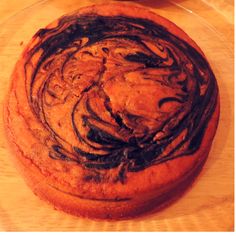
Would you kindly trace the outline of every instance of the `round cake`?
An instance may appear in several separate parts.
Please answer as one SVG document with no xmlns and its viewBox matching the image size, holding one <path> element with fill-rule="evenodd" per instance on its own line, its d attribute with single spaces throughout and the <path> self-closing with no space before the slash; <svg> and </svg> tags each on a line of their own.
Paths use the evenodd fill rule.
<svg viewBox="0 0 236 236">
<path fill-rule="evenodd" d="M 12 82 L 6 101 L 4 113 L 6 133 L 9 141 L 10 147 L 14 152 L 14 159 L 26 181 L 36 195 L 52 204 L 56 208 L 75 215 L 97 218 L 117 219 L 136 216 L 151 209 L 157 209 L 166 205 L 178 197 L 190 185 L 201 169 L 208 155 L 217 126 L 219 115 L 219 99 L 216 79 L 203 53 L 193 40 L 172 22 L 144 8 L 131 4 L 111 3 L 103 5 L 93 5 L 64 16 L 37 32 L 27 46 L 15 67 L 12 77 Z"/>
</svg>

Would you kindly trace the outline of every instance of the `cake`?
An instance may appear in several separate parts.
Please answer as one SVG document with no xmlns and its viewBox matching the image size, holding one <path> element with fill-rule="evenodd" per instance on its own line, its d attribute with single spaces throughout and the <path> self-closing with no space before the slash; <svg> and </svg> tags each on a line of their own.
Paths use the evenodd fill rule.
<svg viewBox="0 0 236 236">
<path fill-rule="evenodd" d="M 6 100 L 4 112 L 5 130 L 16 165 L 33 192 L 42 199 L 50 203 L 56 208 L 71 214 L 93 218 L 116 219 L 133 217 L 153 209 L 161 209 L 179 196 L 193 181 L 200 171 L 207 158 L 216 131 L 219 115 L 219 97 L 216 79 L 204 54 L 194 41 L 175 24 L 145 8 L 133 4 L 117 3 L 88 6 L 70 14 L 63 16 L 35 34 L 24 50 L 13 71 L 11 85 Z"/>
</svg>

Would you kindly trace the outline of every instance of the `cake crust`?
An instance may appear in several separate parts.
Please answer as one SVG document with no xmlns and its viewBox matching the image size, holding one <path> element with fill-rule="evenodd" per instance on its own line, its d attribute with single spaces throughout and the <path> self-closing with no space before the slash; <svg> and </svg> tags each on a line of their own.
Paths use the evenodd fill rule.
<svg viewBox="0 0 236 236">
<path fill-rule="evenodd" d="M 174 24 L 167 20 L 145 9 L 132 4 L 113 3 L 104 5 L 96 5 L 83 8 L 52 23 L 35 35 L 24 51 L 16 65 L 12 77 L 12 83 L 5 105 L 4 115 L 6 132 L 16 165 L 33 191 L 41 198 L 51 203 L 57 208 L 72 214 L 96 218 L 116 219 L 132 217 L 151 209 L 166 204 L 177 197 L 186 187 L 190 185 L 199 172 L 207 157 L 216 131 L 219 117 L 219 98 L 217 85 L 213 74 L 202 51 L 190 37 Z M 142 82 L 145 73 L 156 78 L 156 67 L 163 68 L 161 73 L 167 73 L 167 68 L 173 61 L 161 62 L 157 65 L 149 57 L 141 60 L 137 52 L 142 47 L 133 39 L 119 39 L 119 46 L 121 55 L 126 45 L 130 52 L 124 56 L 126 61 L 132 62 L 127 66 L 133 71 L 124 71 L 125 76 L 110 79 L 117 69 L 122 70 L 119 65 L 113 66 L 113 60 L 117 59 L 113 52 L 112 56 L 106 57 L 107 68 L 102 67 L 99 56 L 94 56 L 98 51 L 96 42 L 89 46 L 87 37 L 80 39 L 80 46 L 79 55 L 71 51 L 79 60 L 71 61 L 73 68 L 77 66 L 81 71 L 80 83 L 74 85 L 76 89 L 72 90 L 74 98 L 69 99 L 66 106 L 59 106 L 57 94 L 50 93 L 50 86 L 54 85 L 54 89 L 60 94 L 60 98 L 66 99 L 58 84 L 53 84 L 53 76 L 57 77 L 56 72 L 48 77 L 44 77 L 52 67 L 57 65 L 65 71 L 65 75 L 72 76 L 73 71 L 70 66 L 60 64 L 60 60 L 64 60 L 65 55 L 60 55 L 61 51 L 65 52 L 67 48 L 56 52 L 56 48 L 50 48 L 57 53 L 52 58 L 60 57 L 55 63 L 47 61 L 51 56 L 45 45 L 54 37 L 61 32 L 68 29 L 68 41 L 73 40 L 70 27 L 76 19 L 88 19 L 92 16 L 93 21 L 97 16 L 108 17 L 125 17 L 131 19 L 139 19 L 138 23 L 132 22 L 133 27 L 143 30 L 142 20 L 156 24 L 167 29 L 169 33 L 184 41 L 205 64 L 203 65 L 198 61 L 192 62 L 201 64 L 198 75 L 205 79 L 200 86 L 198 93 L 205 95 L 210 79 L 214 81 L 214 88 L 211 93 L 212 100 L 206 101 L 207 105 L 201 116 L 207 117 L 203 122 L 199 117 L 199 124 L 203 123 L 202 127 L 195 127 L 204 131 L 200 136 L 200 143 L 194 141 L 195 147 L 190 147 L 190 141 L 195 139 L 189 133 L 190 139 L 179 151 L 174 149 L 187 134 L 185 134 L 165 148 L 173 149 L 176 155 L 170 155 L 170 159 L 165 158 L 158 162 L 156 157 L 150 156 L 151 161 L 141 163 L 132 157 L 135 144 L 141 153 L 143 149 L 140 134 L 148 136 L 151 131 L 156 130 L 164 122 L 160 116 L 154 117 L 148 117 L 152 112 L 152 98 L 148 106 L 144 104 L 135 105 L 140 99 L 140 95 L 134 95 L 130 97 Z M 98 98 L 96 94 L 101 94 L 100 90 L 90 89 L 80 102 L 87 97 L 86 101 L 77 105 L 72 113 L 72 123 L 67 122 L 65 116 L 58 117 L 63 109 L 68 109 L 63 113 L 69 113 L 75 98 L 80 96 L 82 90 L 79 86 L 91 86 L 86 83 L 102 73 L 104 78 L 103 89 L 109 95 L 110 103 L 106 106 L 104 95 Z M 159 108 L 165 108 L 165 114 L 173 110 L 186 109 L 188 101 L 172 100 L 161 97 L 159 101 Z M 93 121 L 90 130 L 82 122 L 88 110 L 95 116 L 96 106 L 100 109 L 104 123 Z M 129 143 L 133 148 L 128 147 L 108 165 L 106 160 L 102 162 L 95 159 L 104 160 L 109 153 L 111 159 L 116 151 L 120 151 L 121 147 L 114 149 L 122 139 L 123 147 Z M 153 82 L 146 82 L 140 90 L 141 95 L 154 94 L 161 91 L 159 87 L 152 91 Z M 112 48 L 117 48 L 117 41 L 106 37 L 102 43 L 104 55 Z M 113 124 L 121 122 L 128 128 L 119 132 L 104 125 L 105 121 Z M 122 103 L 120 89 L 125 94 L 124 84 L 130 82 L 131 89 L 123 99 L 130 99 L 130 103 Z M 120 111 L 125 106 L 131 115 L 131 110 L 136 112 L 135 117 L 145 116 L 146 120 L 140 118 L 136 124 L 129 114 Z M 92 127 L 105 128 L 105 135 L 92 136 Z M 160 54 L 160 49 L 153 48 L 149 39 L 144 38 L 146 47 Z M 79 132 L 83 141 L 78 144 L 73 135 L 78 135 Z M 112 117 L 110 109 L 120 115 L 121 119 Z M 51 82 L 41 87 L 40 80 L 47 79 Z M 70 153 L 64 151 L 70 139 Z M 49 53 L 41 64 L 42 56 L 45 51 Z M 34 72 L 37 77 L 32 87 L 32 76 Z M 42 96 L 41 101 L 37 100 L 44 90 L 49 89 Z M 136 70 L 142 70 L 142 76 L 139 81 L 139 75 Z M 162 87 L 163 93 L 172 93 L 167 89 Z M 139 158 L 148 157 L 149 153 L 145 150 L 144 155 Z M 156 133 L 155 144 L 161 139 Z M 152 123 L 158 119 L 162 120 L 161 124 Z M 102 151 L 101 146 L 106 148 L 113 151 Z M 77 40 L 75 45 L 68 50 L 71 50 L 79 44 Z M 108 112 L 102 110 L 109 105 Z M 40 69 L 34 70 L 40 62 Z M 75 129 L 70 133 L 71 124 Z M 187 60 L 183 53 L 182 60 Z M 93 59 L 88 58 L 92 52 Z M 84 83 L 83 75 L 87 76 Z M 89 98 L 90 106 L 86 105 Z M 146 135 L 145 127 L 149 128 Z M 140 68 L 140 63 L 146 65 Z M 133 83 L 134 77 L 138 82 Z M 172 55 L 175 59 L 179 55 Z M 198 85 L 192 85 L 193 89 Z M 191 83 L 188 84 L 190 90 Z M 62 137 L 64 133 L 68 134 Z"/>
</svg>

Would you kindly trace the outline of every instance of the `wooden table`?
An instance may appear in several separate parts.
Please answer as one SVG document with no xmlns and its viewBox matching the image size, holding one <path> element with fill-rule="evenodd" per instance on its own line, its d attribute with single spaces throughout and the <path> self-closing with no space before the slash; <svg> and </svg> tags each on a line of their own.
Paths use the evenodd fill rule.
<svg viewBox="0 0 236 236">
<path fill-rule="evenodd" d="M 37 198 L 26 185 L 15 169 L 10 159 L 10 154 L 6 147 L 2 118 L 0 122 L 0 231 L 7 231 L 232 231 L 234 227 L 233 213 L 234 209 L 234 160 L 233 156 L 234 144 L 233 132 L 234 128 L 234 101 L 233 64 L 234 60 L 233 45 L 233 0 L 227 0 L 193 1 L 189 0 L 181 1 L 153 1 L 145 0 L 143 1 L 135 1 L 152 9 L 159 14 L 168 18 L 185 30 L 199 45 L 205 53 L 215 73 L 220 87 L 221 105 L 221 111 L 220 122 L 209 158 L 200 175 L 190 189 L 186 192 L 182 198 L 164 210 L 131 220 L 116 221 L 112 222 L 104 221 L 96 221 L 79 218 L 57 211 Z M 0 0 L 0 76 L 1 80 L 0 91 L 0 105 L 2 103 L 9 84 L 11 71 L 24 46 L 29 40 L 37 29 L 46 25 L 54 19 L 63 14 L 79 7 L 93 3 L 100 3 L 105 1 L 88 0 L 84 1 L 75 0 L 59 1 L 53 0 L 49 1 L 21 0 Z"/>
</svg>

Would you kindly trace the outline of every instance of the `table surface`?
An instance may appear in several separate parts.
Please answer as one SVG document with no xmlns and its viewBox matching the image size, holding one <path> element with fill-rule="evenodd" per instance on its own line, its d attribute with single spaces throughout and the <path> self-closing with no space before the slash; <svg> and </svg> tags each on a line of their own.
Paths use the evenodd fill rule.
<svg viewBox="0 0 236 236">
<path fill-rule="evenodd" d="M 169 18 L 186 31 L 199 45 L 206 55 L 217 78 L 220 90 L 221 104 L 221 115 L 218 129 L 208 160 L 199 176 L 191 188 L 185 193 L 183 197 L 166 209 L 130 220 L 114 221 L 95 221 L 76 217 L 54 210 L 51 206 L 37 198 L 26 185 L 11 161 L 4 134 L 2 117 L 0 122 L 0 231 L 234 231 L 234 159 L 233 155 L 234 145 L 234 65 L 234 54 L 233 50 L 234 42 L 233 30 L 234 26 L 233 12 L 234 5 L 232 0 L 217 0 L 193 1 L 189 0 L 167 1 L 157 1 L 145 0 L 136 2 L 148 7 L 159 14 Z M 59 16 L 76 8 L 93 3 L 101 3 L 106 1 L 98 0 L 87 0 L 83 1 L 75 0 L 60 1 L 54 0 L 43 1 L 25 0 L 0 0 L 0 63 L 1 67 L 0 74 L 1 81 L 0 88 L 0 105 L 2 106 L 3 100 L 9 85 L 10 75 L 14 65 L 25 44 L 39 27 L 43 27 Z"/>
</svg>

